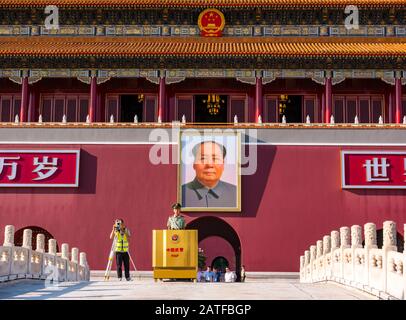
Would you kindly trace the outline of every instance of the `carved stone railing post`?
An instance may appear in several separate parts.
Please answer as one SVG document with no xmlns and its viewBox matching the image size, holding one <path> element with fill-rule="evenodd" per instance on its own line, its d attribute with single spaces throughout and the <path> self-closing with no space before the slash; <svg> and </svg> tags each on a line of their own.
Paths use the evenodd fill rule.
<svg viewBox="0 0 406 320">
<path fill-rule="evenodd" d="M 365 278 L 368 286 L 369 286 L 371 282 L 370 275 L 370 269 L 371 259 L 370 250 L 372 249 L 376 249 L 378 248 L 377 243 L 377 238 L 376 225 L 373 223 L 366 223 L 364 226 L 365 250 L 365 270 L 366 274 Z"/>
<path fill-rule="evenodd" d="M 311 269 L 310 260 L 310 252 L 309 250 L 305 250 L 304 255 L 305 259 L 305 278 L 306 282 L 310 282 L 311 281 L 309 272 L 307 271 Z"/>
<path fill-rule="evenodd" d="M 311 281 L 314 281 L 316 278 L 316 270 L 314 268 L 315 261 L 317 256 L 317 250 L 315 245 L 311 245 L 310 248 L 310 255 L 311 273 Z"/>
<path fill-rule="evenodd" d="M 72 247 L 71 254 L 71 261 L 78 264 L 79 262 L 78 257 L 79 259 L 79 249 L 75 247 L 73 249 Z"/>
<path fill-rule="evenodd" d="M 383 225 L 383 248 L 386 250 L 397 251 L 397 238 L 396 223 L 393 221 L 385 221 Z"/>
<path fill-rule="evenodd" d="M 355 281 L 356 280 L 355 269 L 357 261 L 356 253 L 356 249 L 361 248 L 362 248 L 362 227 L 358 225 L 354 225 L 352 226 L 351 227 L 351 264 L 352 274 L 351 281 Z"/>
<path fill-rule="evenodd" d="M 350 229 L 347 227 L 345 226 L 340 228 L 340 247 L 344 249 L 350 247 Z"/>
<path fill-rule="evenodd" d="M 340 255 L 341 259 L 340 268 L 340 273 L 339 278 L 344 279 L 344 271 L 345 257 L 344 250 L 351 247 L 351 245 L 350 228 L 345 226 L 340 228 Z"/>
<path fill-rule="evenodd" d="M 323 255 L 328 254 L 326 253 L 330 253 L 331 249 L 331 237 L 327 235 L 326 234 L 323 238 Z"/>
<path fill-rule="evenodd" d="M 61 246 L 61 256 L 64 260 L 65 259 L 69 260 L 69 245 L 67 243 L 63 243 Z"/>
<path fill-rule="evenodd" d="M 377 248 L 377 240 L 376 225 L 373 223 L 366 223 L 364 226 L 365 247 L 367 249 L 373 248 Z"/>
<path fill-rule="evenodd" d="M 32 230 L 30 229 L 24 229 L 23 234 L 23 247 L 28 249 L 32 249 Z"/>
<path fill-rule="evenodd" d="M 39 252 L 44 253 L 45 251 L 45 235 L 43 234 L 37 234 L 36 241 L 36 251 Z"/>
<path fill-rule="evenodd" d="M 330 278 L 331 276 L 331 265 L 332 261 L 331 254 L 331 238 L 329 235 L 325 235 L 323 238 L 323 253 L 324 259 L 323 263 L 324 271 L 324 276 L 325 280 Z M 330 253 L 330 257 L 326 256 Z"/>
<path fill-rule="evenodd" d="M 301 256 L 300 257 L 300 280 L 303 281 L 304 281 L 305 275 L 305 260 L 303 255 Z"/>
<path fill-rule="evenodd" d="M 57 244 L 55 239 L 49 239 L 48 244 L 48 253 L 54 255 L 58 254 L 57 253 Z"/>
<path fill-rule="evenodd" d="M 362 227 L 358 225 L 353 225 L 351 228 L 351 246 L 353 249 L 356 248 L 362 248 Z"/>
<path fill-rule="evenodd" d="M 393 221 L 384 221 L 383 226 L 383 232 L 382 263 L 382 267 L 384 275 L 385 275 L 384 280 L 384 291 L 386 292 L 387 288 L 387 284 L 388 262 L 388 252 L 391 251 L 397 251 L 397 236 L 396 223 Z"/>
<path fill-rule="evenodd" d="M 322 240 L 318 240 L 316 243 L 316 249 L 317 247 L 316 253 L 316 257 L 318 258 L 322 257 L 323 253 L 323 242 Z"/>
<path fill-rule="evenodd" d="M 331 232 L 331 250 L 333 250 L 339 248 L 340 248 L 340 233 L 337 231 L 335 230 Z"/>
<path fill-rule="evenodd" d="M 3 246 L 14 246 L 14 237 L 15 229 L 13 225 L 6 225 L 5 228 L 4 241 Z"/>
<path fill-rule="evenodd" d="M 322 240 L 318 240 L 316 243 L 316 247 L 317 263 L 317 276 L 318 280 L 322 280 L 322 272 L 324 267 L 323 254 L 323 242 Z"/>
</svg>

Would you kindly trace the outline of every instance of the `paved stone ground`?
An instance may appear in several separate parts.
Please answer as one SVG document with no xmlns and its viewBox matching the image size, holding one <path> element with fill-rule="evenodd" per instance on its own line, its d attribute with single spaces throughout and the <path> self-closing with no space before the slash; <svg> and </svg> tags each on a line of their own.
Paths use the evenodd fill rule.
<svg viewBox="0 0 406 320">
<path fill-rule="evenodd" d="M 27 280 L 12 284 L 1 284 L 0 289 L 0 299 L 25 299 L 30 300 L 59 299 L 63 300 L 78 299 L 112 299 L 116 300 L 127 299 L 155 299 L 159 300 L 172 299 L 217 300 L 261 299 L 270 300 L 309 300 L 316 299 L 331 300 L 360 300 L 377 299 L 372 296 L 356 289 L 347 289 L 340 285 L 332 283 L 312 284 L 302 284 L 296 279 L 281 279 L 259 280 L 243 283 L 207 283 L 173 282 L 166 281 L 154 283 L 152 279 L 135 280 L 130 282 L 121 282 L 115 279 L 105 282 L 99 278 L 93 278 L 90 282 L 74 283 L 62 283 L 57 286 L 51 286 L 47 287 L 43 281 Z"/>
</svg>

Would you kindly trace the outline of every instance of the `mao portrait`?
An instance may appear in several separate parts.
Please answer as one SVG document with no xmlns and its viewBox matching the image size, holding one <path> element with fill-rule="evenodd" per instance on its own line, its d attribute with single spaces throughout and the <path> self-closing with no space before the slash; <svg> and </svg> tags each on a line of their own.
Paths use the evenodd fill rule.
<svg viewBox="0 0 406 320">
<path fill-rule="evenodd" d="M 179 194 L 181 203 L 184 211 L 240 211 L 240 140 L 238 133 L 218 134 L 211 136 L 198 135 L 191 133 L 189 137 L 187 132 L 183 132 L 181 139 L 180 186 Z"/>
</svg>

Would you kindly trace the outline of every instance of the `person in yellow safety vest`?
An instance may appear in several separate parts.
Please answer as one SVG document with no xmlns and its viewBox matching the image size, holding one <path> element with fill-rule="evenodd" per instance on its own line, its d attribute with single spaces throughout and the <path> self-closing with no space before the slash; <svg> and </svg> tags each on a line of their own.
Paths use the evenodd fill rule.
<svg viewBox="0 0 406 320">
<path fill-rule="evenodd" d="M 113 229 L 110 235 L 111 240 L 115 235 L 117 238 L 117 240 L 115 248 L 116 258 L 117 271 L 117 275 L 120 281 L 122 280 L 122 264 L 124 264 L 125 277 L 127 281 L 131 280 L 130 276 L 129 265 L 129 255 L 128 251 L 129 245 L 129 239 L 131 235 L 129 229 L 125 227 L 123 219 L 117 219 L 113 225 Z"/>
</svg>

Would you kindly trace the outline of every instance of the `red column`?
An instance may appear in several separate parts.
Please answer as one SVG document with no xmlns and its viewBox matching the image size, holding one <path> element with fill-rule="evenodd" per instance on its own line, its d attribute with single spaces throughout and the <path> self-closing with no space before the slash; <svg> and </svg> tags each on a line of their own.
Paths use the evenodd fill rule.
<svg viewBox="0 0 406 320">
<path fill-rule="evenodd" d="M 95 122 L 96 109 L 97 105 L 97 77 L 93 77 L 95 76 L 91 77 L 90 90 L 90 101 L 89 112 L 90 122 Z"/>
<path fill-rule="evenodd" d="M 402 118 L 401 120 L 402 114 L 402 86 L 401 79 L 400 77 L 396 77 L 395 80 L 395 123 L 399 124 L 400 123 L 402 122 Z"/>
<path fill-rule="evenodd" d="M 159 80 L 159 94 L 158 113 L 158 117 L 160 117 L 162 121 L 162 123 L 165 119 L 164 118 L 166 106 L 166 86 L 165 77 L 160 77 Z"/>
<path fill-rule="evenodd" d="M 36 99 L 36 95 L 34 91 L 30 89 L 29 98 L 28 113 L 27 117 L 27 121 L 30 122 L 35 122 L 35 115 L 36 103 L 35 105 Z"/>
<path fill-rule="evenodd" d="M 22 78 L 22 83 L 21 100 L 20 117 L 20 121 L 22 122 L 26 122 L 27 120 L 28 109 L 29 97 L 29 86 L 28 77 L 26 76 Z"/>
<path fill-rule="evenodd" d="M 263 116 L 262 114 L 263 110 L 263 106 L 262 83 L 262 79 L 261 77 L 257 77 L 256 79 L 255 94 L 255 122 L 258 122 L 258 117 L 260 114 L 262 118 Z"/>
<path fill-rule="evenodd" d="M 327 77 L 325 83 L 325 123 L 330 123 L 330 119 L 332 112 L 332 81 L 331 77 Z"/>
</svg>

